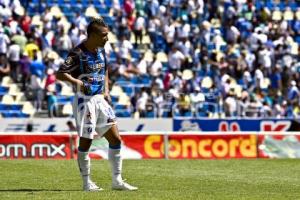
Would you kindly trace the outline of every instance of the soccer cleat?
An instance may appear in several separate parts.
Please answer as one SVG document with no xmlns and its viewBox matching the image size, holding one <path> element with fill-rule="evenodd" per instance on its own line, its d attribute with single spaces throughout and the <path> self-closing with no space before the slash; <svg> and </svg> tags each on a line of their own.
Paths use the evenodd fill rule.
<svg viewBox="0 0 300 200">
<path fill-rule="evenodd" d="M 84 184 L 83 189 L 85 191 L 102 191 L 103 189 L 97 186 L 94 182 L 90 181 L 86 184 Z"/>
<path fill-rule="evenodd" d="M 112 183 L 112 189 L 115 190 L 124 190 L 133 191 L 138 190 L 138 188 L 127 183 L 123 180 L 121 181 L 117 181 Z"/>
</svg>

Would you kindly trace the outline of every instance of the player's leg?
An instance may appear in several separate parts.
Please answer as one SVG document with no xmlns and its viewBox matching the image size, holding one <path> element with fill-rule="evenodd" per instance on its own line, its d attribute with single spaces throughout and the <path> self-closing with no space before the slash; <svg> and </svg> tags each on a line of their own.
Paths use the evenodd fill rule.
<svg viewBox="0 0 300 200">
<path fill-rule="evenodd" d="M 78 159 L 77 159 L 80 172 L 82 177 L 83 183 L 83 190 L 86 191 L 96 191 L 103 190 L 96 185 L 96 184 L 91 181 L 90 175 L 90 171 L 91 165 L 90 158 L 88 153 L 91 145 L 92 143 L 93 135 L 95 131 L 95 123 L 96 119 L 94 110 L 91 104 L 87 103 L 88 104 L 84 105 L 78 109 L 80 112 L 76 113 L 75 115 L 78 133 L 80 138 L 79 140 L 78 155 Z"/>
<path fill-rule="evenodd" d="M 122 167 L 121 146 L 121 138 L 117 127 L 114 123 L 111 127 L 104 135 L 104 136 L 107 140 L 109 143 L 109 145 L 108 158 L 111 165 L 112 175 L 112 188 L 118 190 L 136 190 L 139 188 L 129 185 L 128 183 L 124 182 L 121 175 L 122 171 Z"/>
<path fill-rule="evenodd" d="M 83 190 L 86 191 L 99 191 L 103 189 L 101 188 L 99 188 L 95 183 L 91 181 L 90 174 L 90 167 L 91 169 L 90 158 L 88 153 L 92 142 L 92 139 L 84 138 L 85 137 L 80 137 L 78 151 L 78 159 L 77 159 L 80 172 L 82 177 L 83 183 Z"/>
</svg>

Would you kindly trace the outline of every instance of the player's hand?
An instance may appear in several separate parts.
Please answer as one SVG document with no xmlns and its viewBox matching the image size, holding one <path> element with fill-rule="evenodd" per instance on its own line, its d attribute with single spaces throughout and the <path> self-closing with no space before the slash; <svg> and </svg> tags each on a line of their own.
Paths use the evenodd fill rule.
<svg viewBox="0 0 300 200">
<path fill-rule="evenodd" d="M 84 85 L 83 81 L 79 80 L 77 82 L 76 88 L 77 86 L 77 91 L 84 92 Z"/>
<path fill-rule="evenodd" d="M 108 102 L 108 104 L 112 106 L 112 102 L 111 97 L 109 94 L 107 95 L 108 94 L 104 95 L 104 99 Z"/>
</svg>

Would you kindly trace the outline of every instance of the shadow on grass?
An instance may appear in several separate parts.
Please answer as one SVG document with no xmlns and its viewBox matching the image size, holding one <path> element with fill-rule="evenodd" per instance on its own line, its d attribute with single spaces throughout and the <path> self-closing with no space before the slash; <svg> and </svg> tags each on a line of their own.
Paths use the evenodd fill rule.
<svg viewBox="0 0 300 200">
<path fill-rule="evenodd" d="M 30 189 L 24 188 L 26 189 L 20 188 L 22 189 L 0 189 L 0 193 L 3 192 L 55 192 L 70 191 L 82 191 L 80 190 L 69 190 L 65 189 L 67 190 L 59 189 Z"/>
</svg>

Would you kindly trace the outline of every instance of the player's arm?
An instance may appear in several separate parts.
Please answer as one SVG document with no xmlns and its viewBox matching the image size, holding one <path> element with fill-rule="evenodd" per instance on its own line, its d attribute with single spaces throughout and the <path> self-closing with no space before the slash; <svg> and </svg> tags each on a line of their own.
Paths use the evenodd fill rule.
<svg viewBox="0 0 300 200">
<path fill-rule="evenodd" d="M 11 70 L 9 62 L 6 62 L 5 67 L 4 68 L 0 68 L 0 72 L 4 74 L 9 74 Z"/>
<path fill-rule="evenodd" d="M 72 72 L 78 69 L 80 61 L 78 55 L 71 53 L 70 53 L 64 62 L 60 67 L 56 74 L 56 78 L 59 80 L 63 81 L 68 82 L 75 86 L 81 90 L 83 89 L 83 82 L 79 79 L 76 78 L 72 76 Z"/>
<path fill-rule="evenodd" d="M 82 90 L 83 86 L 83 82 L 80 80 L 73 77 L 69 74 L 67 73 L 57 72 L 56 77 L 59 80 L 71 83 L 71 84 L 81 88 Z"/>
<path fill-rule="evenodd" d="M 109 79 L 108 70 L 106 70 L 105 81 L 105 89 L 104 93 L 105 99 L 109 102 L 107 103 L 111 104 L 111 98 L 109 92 Z"/>
</svg>

